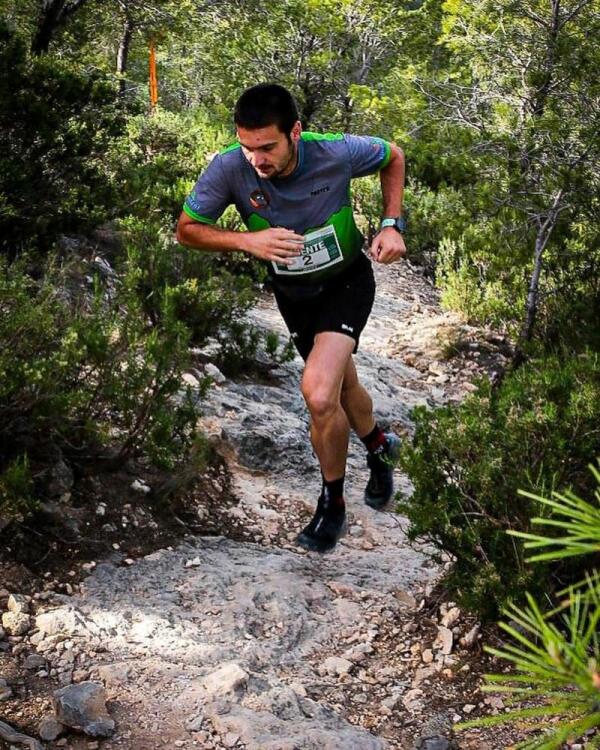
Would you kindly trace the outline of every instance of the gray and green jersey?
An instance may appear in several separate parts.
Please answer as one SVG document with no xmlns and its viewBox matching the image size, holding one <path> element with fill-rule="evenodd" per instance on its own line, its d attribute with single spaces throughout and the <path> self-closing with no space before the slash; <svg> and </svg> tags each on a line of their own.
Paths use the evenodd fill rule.
<svg viewBox="0 0 600 750">
<path fill-rule="evenodd" d="M 312 284 L 336 275 L 350 265 L 362 250 L 363 238 L 355 223 L 351 206 L 350 179 L 375 173 L 387 165 L 391 155 L 391 144 L 377 137 L 304 132 L 299 140 L 297 165 L 292 173 L 284 177 L 261 179 L 245 157 L 238 142 L 216 155 L 198 180 L 182 209 L 199 223 L 215 224 L 228 205 L 234 203 L 249 231 L 256 231 L 272 227 L 283 227 L 305 236 L 302 254 L 290 267 L 272 262 L 268 264 L 270 273 L 280 284 L 291 283 Z"/>
</svg>

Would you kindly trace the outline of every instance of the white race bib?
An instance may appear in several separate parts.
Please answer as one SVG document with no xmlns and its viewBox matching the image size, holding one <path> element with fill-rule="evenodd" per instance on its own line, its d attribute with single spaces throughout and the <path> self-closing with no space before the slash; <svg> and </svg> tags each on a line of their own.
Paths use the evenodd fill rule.
<svg viewBox="0 0 600 750">
<path fill-rule="evenodd" d="M 295 257 L 290 265 L 279 264 L 271 261 L 276 274 L 293 276 L 304 275 L 325 269 L 342 261 L 343 257 L 342 251 L 338 241 L 334 226 L 328 225 L 304 236 L 304 243 L 301 256 Z"/>
</svg>

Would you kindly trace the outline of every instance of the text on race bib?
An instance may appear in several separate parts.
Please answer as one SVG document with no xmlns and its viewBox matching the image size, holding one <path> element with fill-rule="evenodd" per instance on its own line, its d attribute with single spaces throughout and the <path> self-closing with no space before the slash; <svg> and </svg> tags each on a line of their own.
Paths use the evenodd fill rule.
<svg viewBox="0 0 600 750">
<path fill-rule="evenodd" d="M 280 264 L 273 261 L 272 264 L 276 274 L 292 276 L 304 275 L 325 269 L 342 261 L 343 257 L 342 251 L 336 235 L 335 229 L 332 225 L 328 225 L 304 236 L 304 243 L 301 255 L 293 259 L 293 263 L 286 265 Z"/>
</svg>

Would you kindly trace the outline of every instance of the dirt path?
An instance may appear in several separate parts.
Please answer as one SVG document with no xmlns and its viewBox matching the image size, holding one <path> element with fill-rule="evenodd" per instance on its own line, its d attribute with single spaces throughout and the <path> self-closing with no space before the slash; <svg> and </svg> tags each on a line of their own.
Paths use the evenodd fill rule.
<svg viewBox="0 0 600 750">
<path fill-rule="evenodd" d="M 225 446 L 239 502 L 232 510 L 232 521 L 239 526 L 244 540 L 197 537 L 174 549 L 160 550 L 136 561 L 99 563 L 73 596 L 63 598 L 63 605 L 37 618 L 38 633 L 31 639 L 64 681 L 100 678 L 105 683 L 119 731 L 102 745 L 102 749 L 154 750 L 160 748 L 247 748 L 251 750 L 373 750 L 410 747 L 425 719 L 439 718 L 425 700 L 422 684 L 431 674 L 452 669 L 457 659 L 438 648 L 427 673 L 415 678 L 415 670 L 423 665 L 414 613 L 424 589 L 439 574 L 422 551 L 408 545 L 397 514 L 372 511 L 361 500 L 367 476 L 363 446 L 353 438 L 347 471 L 348 534 L 330 555 L 308 554 L 294 545 L 294 536 L 311 515 L 319 489 L 319 471 L 308 440 L 308 416 L 298 388 L 302 363 L 297 359 L 276 369 L 267 383 L 225 381 L 211 390 L 203 419 L 204 428 Z M 410 432 L 409 411 L 415 405 L 463 398 L 473 372 L 487 363 L 485 346 L 454 316 L 440 313 L 434 290 L 420 273 L 405 264 L 377 269 L 378 289 L 375 307 L 356 358 L 359 375 L 371 393 L 381 422 L 403 434 Z M 252 314 L 255 324 L 283 332 L 282 324 L 267 295 Z M 442 360 L 441 355 L 458 336 L 471 338 L 459 360 Z M 86 748 L 85 740 L 70 739 L 67 747 Z M 398 475 L 397 488 L 410 491 L 407 481 Z"/>
</svg>

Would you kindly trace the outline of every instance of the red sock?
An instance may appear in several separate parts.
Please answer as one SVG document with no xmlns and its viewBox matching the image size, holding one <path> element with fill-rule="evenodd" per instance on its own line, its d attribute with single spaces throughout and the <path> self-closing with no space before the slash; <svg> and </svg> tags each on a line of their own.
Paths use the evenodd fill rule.
<svg viewBox="0 0 600 750">
<path fill-rule="evenodd" d="M 385 447 L 386 443 L 385 435 L 377 423 L 376 424 L 372 431 L 367 436 L 360 438 L 369 453 L 379 453 Z"/>
</svg>

